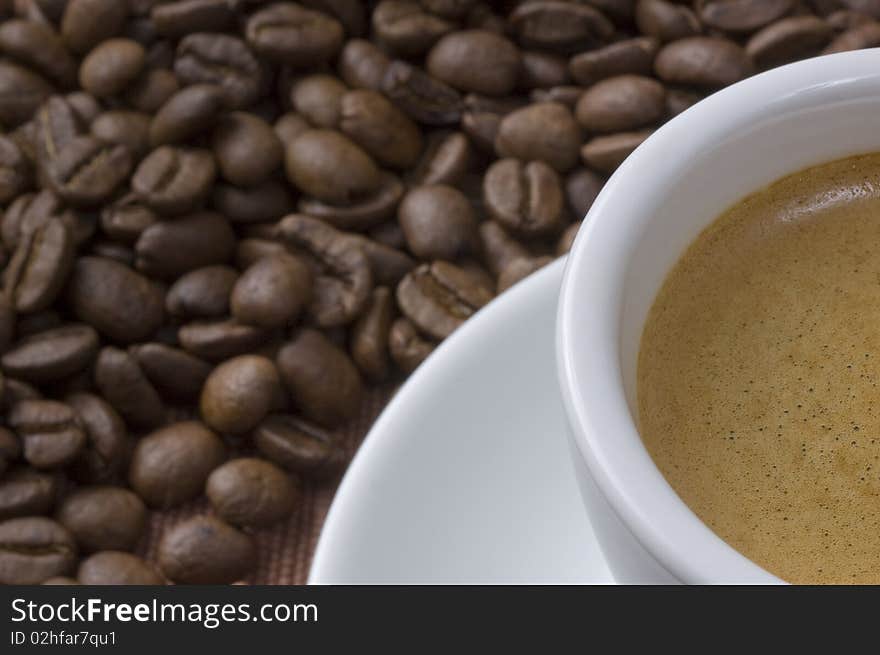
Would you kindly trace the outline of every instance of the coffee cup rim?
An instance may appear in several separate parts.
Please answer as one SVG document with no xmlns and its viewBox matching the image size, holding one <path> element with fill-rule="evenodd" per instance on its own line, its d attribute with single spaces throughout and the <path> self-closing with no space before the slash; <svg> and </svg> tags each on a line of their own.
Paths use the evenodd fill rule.
<svg viewBox="0 0 880 655">
<path fill-rule="evenodd" d="M 660 127 L 616 170 L 594 202 L 571 249 L 566 266 L 558 306 L 556 355 L 563 404 L 578 452 L 607 503 L 644 549 L 676 578 L 688 583 L 778 583 L 782 581 L 744 556 L 710 530 L 678 496 L 659 471 L 641 441 L 625 395 L 619 343 L 624 281 L 632 259 L 632 252 L 650 213 L 649 201 L 699 149 L 729 136 L 736 125 L 818 105 L 831 92 L 842 93 L 861 85 L 880 95 L 880 48 L 828 55 L 783 66 L 754 76 L 715 93 Z"/>
</svg>

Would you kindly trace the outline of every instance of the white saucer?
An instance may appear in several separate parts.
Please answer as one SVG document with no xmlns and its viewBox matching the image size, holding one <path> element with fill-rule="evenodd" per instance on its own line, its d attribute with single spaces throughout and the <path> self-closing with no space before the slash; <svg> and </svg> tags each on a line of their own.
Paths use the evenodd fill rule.
<svg viewBox="0 0 880 655">
<path fill-rule="evenodd" d="M 564 263 L 556 262 L 501 296 L 450 337 L 403 386 L 373 427 L 344 478 L 327 517 L 313 561 L 310 584 L 378 583 L 613 583 L 582 505 L 569 456 L 554 363 L 554 322 Z"/>
</svg>

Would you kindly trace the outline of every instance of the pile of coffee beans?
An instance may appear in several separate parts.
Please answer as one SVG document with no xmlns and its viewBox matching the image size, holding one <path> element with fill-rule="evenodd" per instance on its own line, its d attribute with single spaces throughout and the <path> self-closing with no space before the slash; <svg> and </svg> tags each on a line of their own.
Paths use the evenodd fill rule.
<svg viewBox="0 0 880 655">
<path fill-rule="evenodd" d="M 565 251 L 605 179 L 655 128 L 706 95 L 763 69 L 815 54 L 880 45 L 880 0 L 507 0 L 299 0 L 0 0 L 0 269 L 0 410 L 0 583 L 229 583 L 246 578 L 256 563 L 254 533 L 287 518 L 301 502 L 301 481 L 337 475 L 344 457 L 331 431 L 353 419 L 366 385 L 395 384 L 495 295 Z M 178 523 L 162 536 L 156 564 L 134 555 L 152 512 L 172 508 L 206 495 L 212 511 Z"/>
</svg>

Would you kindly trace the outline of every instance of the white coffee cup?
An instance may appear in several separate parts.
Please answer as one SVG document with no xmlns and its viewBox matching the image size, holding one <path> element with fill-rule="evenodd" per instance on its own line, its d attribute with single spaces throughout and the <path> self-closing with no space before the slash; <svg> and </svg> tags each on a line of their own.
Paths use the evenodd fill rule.
<svg viewBox="0 0 880 655">
<path fill-rule="evenodd" d="M 619 582 L 658 583 L 775 583 L 782 582 L 718 538 L 679 498 L 652 461 L 637 432 L 636 369 L 639 344 L 646 316 L 667 273 L 699 232 L 736 201 L 783 176 L 803 168 L 853 154 L 880 150 L 880 48 L 832 55 L 800 62 L 760 74 L 712 95 L 663 126 L 630 156 L 609 180 L 590 211 L 569 256 L 560 298 L 557 333 L 557 354 L 560 382 L 569 424 L 573 458 L 587 509 L 607 560 Z"/>
</svg>

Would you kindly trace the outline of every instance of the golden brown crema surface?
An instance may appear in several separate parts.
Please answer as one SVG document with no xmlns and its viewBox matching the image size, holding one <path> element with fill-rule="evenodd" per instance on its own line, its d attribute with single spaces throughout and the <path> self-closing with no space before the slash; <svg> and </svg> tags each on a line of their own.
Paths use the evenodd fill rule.
<svg viewBox="0 0 880 655">
<path fill-rule="evenodd" d="M 650 312 L 641 343 L 638 372 L 640 431 L 649 451 L 666 478 L 695 513 L 734 548 L 781 578 L 794 583 L 880 583 L 880 248 L 880 153 L 835 161 L 791 175 L 734 205 L 697 238 L 668 276 Z"/>
</svg>

